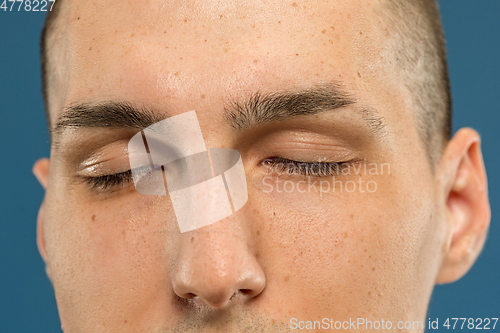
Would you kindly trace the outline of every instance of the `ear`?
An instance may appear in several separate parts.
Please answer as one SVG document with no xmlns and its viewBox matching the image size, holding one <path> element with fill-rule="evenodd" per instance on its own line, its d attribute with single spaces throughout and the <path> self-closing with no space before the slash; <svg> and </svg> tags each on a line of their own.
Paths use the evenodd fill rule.
<svg viewBox="0 0 500 333">
<path fill-rule="evenodd" d="M 47 276 L 48 275 L 50 279 L 49 271 L 47 263 L 47 257 L 45 245 L 45 240 L 43 232 L 44 206 L 44 200 L 40 207 L 37 217 L 37 232 L 36 241 L 39 252 L 46 265 Z M 50 163 L 48 158 L 44 158 L 37 161 L 34 166 L 32 171 L 44 189 L 46 189 L 48 185 L 49 165 Z"/>
<path fill-rule="evenodd" d="M 460 279 L 472 266 L 483 247 L 486 237 L 491 215 L 488 197 L 486 173 L 480 147 L 480 138 L 477 132 L 469 128 L 465 128 L 458 131 L 448 144 L 437 169 L 437 174 L 445 204 L 446 216 L 448 228 L 448 238 L 445 245 L 443 262 L 435 283 L 449 283 Z"/>
</svg>

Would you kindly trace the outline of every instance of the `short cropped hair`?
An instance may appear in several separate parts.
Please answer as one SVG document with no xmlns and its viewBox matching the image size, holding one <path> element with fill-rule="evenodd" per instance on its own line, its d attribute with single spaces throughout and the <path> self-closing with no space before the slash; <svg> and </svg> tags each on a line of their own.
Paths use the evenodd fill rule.
<svg viewBox="0 0 500 333">
<path fill-rule="evenodd" d="M 451 121 L 452 109 L 445 40 L 438 6 L 435 0 L 386 0 L 380 13 L 389 30 L 388 52 L 395 67 L 395 72 L 405 84 L 411 98 L 412 106 L 419 135 L 423 143 L 432 166 L 438 161 L 446 144 L 451 136 Z M 57 20 L 63 0 L 58 0 L 47 14 L 41 38 L 42 89 L 47 119 L 50 130 L 49 99 L 49 89 L 56 66 L 51 56 L 50 48 L 54 47 L 58 37 L 61 33 L 57 28 Z"/>
<path fill-rule="evenodd" d="M 451 135 L 452 108 L 451 91 L 448 70 L 445 38 L 438 6 L 435 0 L 386 0 L 381 13 L 388 27 L 389 33 L 389 53 L 396 68 L 395 72 L 405 84 L 410 95 L 418 131 L 426 149 L 432 166 L 438 161 Z"/>
<path fill-rule="evenodd" d="M 52 10 L 47 12 L 41 36 L 40 44 L 41 62 L 42 90 L 47 123 L 48 123 L 49 133 L 51 128 L 51 120 L 49 110 L 49 87 L 52 80 L 55 69 L 54 66 L 56 65 L 54 60 L 50 61 L 49 56 L 50 54 L 49 49 L 54 47 L 55 41 L 57 38 L 58 32 L 56 28 L 56 20 L 60 11 L 62 0 L 58 0 L 52 5 Z"/>
</svg>

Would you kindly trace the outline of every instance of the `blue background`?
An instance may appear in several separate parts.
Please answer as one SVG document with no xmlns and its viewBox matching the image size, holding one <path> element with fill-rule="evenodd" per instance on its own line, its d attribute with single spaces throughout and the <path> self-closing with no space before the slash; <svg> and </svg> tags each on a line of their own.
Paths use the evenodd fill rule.
<svg viewBox="0 0 500 333">
<path fill-rule="evenodd" d="M 0 173 L 1 177 L 0 206 L 0 332 L 61 332 L 53 290 L 46 276 L 43 263 L 37 251 L 35 237 L 37 211 L 43 196 L 42 189 L 31 172 L 32 166 L 37 159 L 49 155 L 49 146 L 41 90 L 39 56 L 39 37 L 43 24 L 44 14 L 39 12 L 0 12 L 0 98 L 1 118 L 0 144 L 1 154 Z M 500 212 L 500 193 L 497 187 L 500 183 L 499 163 L 500 87 L 500 18 L 500 0 L 466 1 L 442 0 L 440 4 L 448 43 L 449 63 L 454 105 L 454 130 L 466 126 L 476 128 L 482 136 L 484 157 L 488 172 L 492 217 L 489 237 L 484 250 L 474 267 L 466 276 L 456 283 L 436 287 L 431 301 L 428 318 L 439 318 L 440 324 L 448 317 L 482 318 L 500 317 L 500 227 L 497 216 Z M 500 322 L 494 331 L 500 331 Z"/>
</svg>

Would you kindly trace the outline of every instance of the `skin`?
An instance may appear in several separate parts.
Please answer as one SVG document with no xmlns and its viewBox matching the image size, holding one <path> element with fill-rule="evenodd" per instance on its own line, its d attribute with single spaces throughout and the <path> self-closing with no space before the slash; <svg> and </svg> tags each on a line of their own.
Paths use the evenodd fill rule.
<svg viewBox="0 0 500 333">
<path fill-rule="evenodd" d="M 396 322 L 424 320 L 433 285 L 455 281 L 468 271 L 483 246 L 490 218 L 486 177 L 477 132 L 462 128 L 448 143 L 437 166 L 431 166 L 416 129 L 415 118 L 403 83 L 398 81 L 387 57 L 385 27 L 376 14 L 377 1 L 234 1 L 221 3 L 211 0 L 172 2 L 154 0 L 146 2 L 102 1 L 97 5 L 90 1 L 69 2 L 63 6 L 61 25 L 65 28 L 56 51 L 59 69 L 50 94 L 52 123 L 56 122 L 63 108 L 81 102 L 125 101 L 154 108 L 172 116 L 195 109 L 207 147 L 235 148 L 242 154 L 250 199 L 240 211 L 212 225 L 180 234 L 169 197 L 138 194 L 131 183 L 105 191 L 92 190 L 83 178 L 128 170 L 127 142 L 138 130 L 111 128 L 68 128 L 54 135 L 50 159 L 41 159 L 34 165 L 34 173 L 47 191 L 38 218 L 38 246 L 54 288 L 64 332 L 286 332 L 292 318 L 308 320 L 363 318 Z M 272 93 L 340 83 L 358 103 L 334 111 L 257 125 L 240 132 L 224 121 L 224 108 L 229 101 L 244 101 L 257 92 Z M 357 161 L 350 165 L 390 164 L 390 173 L 338 175 L 336 181 L 375 181 L 376 191 L 339 192 L 342 185 L 335 185 L 336 191 L 285 191 L 277 185 L 269 192 L 269 180 L 295 185 L 309 178 L 299 175 L 280 175 L 261 163 L 272 156 L 302 161 Z M 384 121 L 384 129 L 373 133 L 356 110 L 369 105 Z"/>
</svg>

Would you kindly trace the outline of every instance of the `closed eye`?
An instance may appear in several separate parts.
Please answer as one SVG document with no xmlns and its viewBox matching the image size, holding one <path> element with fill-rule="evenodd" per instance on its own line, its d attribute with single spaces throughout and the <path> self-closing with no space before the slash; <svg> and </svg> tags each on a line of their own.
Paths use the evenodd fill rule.
<svg viewBox="0 0 500 333">
<path fill-rule="evenodd" d="M 127 170 L 127 171 L 115 174 L 104 175 L 100 176 L 92 177 L 86 177 L 86 181 L 89 186 L 93 190 L 97 189 L 103 191 L 107 190 L 110 188 L 118 186 L 122 186 L 133 181 L 132 173 L 131 170 Z"/>
<path fill-rule="evenodd" d="M 128 185 L 133 182 L 134 176 L 140 179 L 145 176 L 147 176 L 153 172 L 161 171 L 163 167 L 159 166 L 155 166 L 152 171 L 150 165 L 141 167 L 135 168 L 132 173 L 132 170 L 128 170 L 120 173 L 103 175 L 99 176 L 89 177 L 85 177 L 85 181 L 89 187 L 93 190 L 101 191 L 102 192 L 106 191 L 111 190 L 117 187 L 124 187 Z"/>
<path fill-rule="evenodd" d="M 263 166 L 272 169 L 273 172 L 280 174 L 308 176 L 321 177 L 338 175 L 342 170 L 349 167 L 349 164 L 353 161 L 333 162 L 309 162 L 297 161 L 279 157 L 266 158 L 262 163 Z"/>
</svg>

